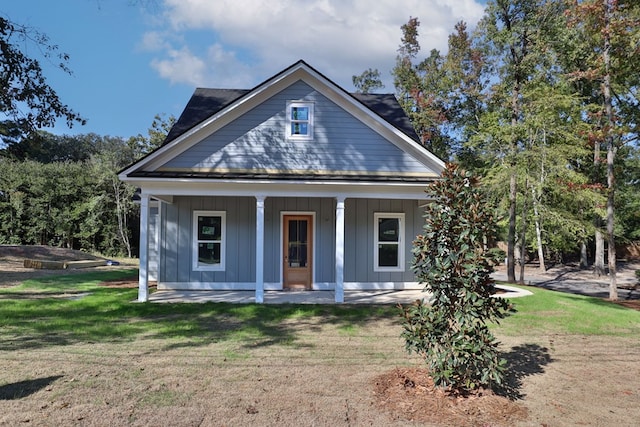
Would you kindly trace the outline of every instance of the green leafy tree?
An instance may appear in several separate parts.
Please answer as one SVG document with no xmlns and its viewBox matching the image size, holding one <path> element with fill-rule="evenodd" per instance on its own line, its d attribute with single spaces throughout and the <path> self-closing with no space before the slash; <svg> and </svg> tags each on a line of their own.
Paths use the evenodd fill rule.
<svg viewBox="0 0 640 427">
<path fill-rule="evenodd" d="M 582 59 L 581 63 L 568 71 L 581 83 L 592 90 L 589 100 L 600 107 L 588 110 L 593 127 L 590 136 L 594 144 L 594 162 L 597 168 L 601 162 L 606 164 L 606 230 L 608 250 L 608 262 L 610 283 L 609 290 L 609 298 L 614 300 L 618 299 L 616 277 L 616 228 L 615 224 L 616 192 L 616 154 L 625 145 L 638 140 L 638 123 L 640 103 L 638 95 L 640 80 L 637 70 L 637 65 L 640 60 L 640 4 L 635 0 L 586 0 L 569 4 L 567 10 L 568 23 L 578 32 L 582 43 L 577 44 L 578 49 L 569 52 L 575 57 L 579 53 Z M 600 158 L 600 150 L 606 151 L 606 161 Z"/>
<path fill-rule="evenodd" d="M 362 93 L 366 94 L 384 88 L 384 84 L 382 82 L 380 73 L 378 69 L 372 69 L 370 68 L 366 70 L 359 76 L 352 76 L 352 81 L 355 88 L 358 93 Z"/>
<path fill-rule="evenodd" d="M 139 158 L 162 146 L 171 128 L 176 123 L 176 118 L 172 115 L 166 118 L 161 114 L 157 114 L 147 132 L 147 136 L 140 134 L 129 138 L 127 142 L 130 148 L 134 151 L 134 155 Z"/>
<path fill-rule="evenodd" d="M 445 76 L 443 65 L 444 59 L 436 49 L 432 50 L 429 57 L 416 64 L 416 59 L 420 49 L 418 38 L 420 21 L 416 18 L 410 18 L 408 22 L 401 27 L 403 34 L 396 59 L 396 65 L 392 71 L 397 98 L 413 125 L 423 146 L 442 159 L 450 159 L 451 153 L 450 140 L 442 129 L 446 121 L 445 107 L 442 103 L 443 99 Z"/>
<path fill-rule="evenodd" d="M 494 265 L 499 261 L 495 252 L 488 250 L 488 244 L 495 238 L 496 226 L 488 203 L 478 186 L 478 181 L 472 174 L 463 171 L 453 164 L 448 164 L 440 181 L 433 184 L 427 191 L 433 200 L 425 207 L 423 234 L 418 236 L 414 243 L 412 269 L 431 297 L 430 305 L 419 301 L 404 308 L 403 336 L 406 350 L 422 355 L 427 362 L 436 385 L 446 387 L 456 392 L 464 392 L 478 387 L 501 383 L 504 377 L 505 361 L 499 358 L 498 343 L 489 330 L 487 323 L 506 317 L 512 309 L 506 299 L 492 297 L 495 290 L 491 275 Z"/>
<path fill-rule="evenodd" d="M 0 121 L 0 140 L 5 146 L 15 142 L 17 137 L 30 134 L 44 127 L 52 127 L 58 118 L 63 118 L 70 127 L 74 124 L 84 124 L 85 120 L 61 101 L 54 89 L 47 84 L 39 59 L 26 55 L 24 47 L 32 44 L 36 47 L 33 51 L 42 53 L 44 59 L 52 63 L 65 73 L 72 74 L 68 65 L 69 55 L 59 52 L 58 47 L 51 43 L 47 36 L 31 28 L 17 24 L 6 17 L 0 15 L 0 88 L 0 114 L 4 116 L 4 120 Z"/>
</svg>

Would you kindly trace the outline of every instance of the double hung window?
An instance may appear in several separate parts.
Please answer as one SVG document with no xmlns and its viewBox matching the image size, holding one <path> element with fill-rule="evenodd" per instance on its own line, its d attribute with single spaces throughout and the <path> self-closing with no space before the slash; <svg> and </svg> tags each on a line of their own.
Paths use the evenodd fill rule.
<svg viewBox="0 0 640 427">
<path fill-rule="evenodd" d="M 404 244 L 403 240 L 404 232 L 404 213 L 374 213 L 374 271 L 378 272 L 391 271 L 404 271 Z"/>
<path fill-rule="evenodd" d="M 291 101 L 287 103 L 287 136 L 289 139 L 300 140 L 309 140 L 313 139 L 313 103 L 309 102 L 295 101 Z"/>
<path fill-rule="evenodd" d="M 194 215 L 193 220 L 194 224 L 193 269 L 200 271 L 223 271 L 225 268 L 226 213 L 221 211 L 194 211 Z"/>
</svg>

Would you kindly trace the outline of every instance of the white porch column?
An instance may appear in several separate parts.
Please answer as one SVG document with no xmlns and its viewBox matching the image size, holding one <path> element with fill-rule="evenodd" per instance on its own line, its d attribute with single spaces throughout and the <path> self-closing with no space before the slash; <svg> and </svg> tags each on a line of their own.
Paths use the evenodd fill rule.
<svg viewBox="0 0 640 427">
<path fill-rule="evenodd" d="M 344 203 L 345 199 L 344 195 L 336 198 L 337 202 L 336 207 L 336 237 L 335 260 L 335 303 L 344 303 L 344 243 L 345 221 L 344 215 L 345 205 Z"/>
<path fill-rule="evenodd" d="M 264 303 L 264 206 L 265 196 L 256 196 L 256 264 L 255 303 Z"/>
<path fill-rule="evenodd" d="M 148 301 L 149 289 L 148 291 L 149 269 L 149 229 L 150 199 L 149 195 L 143 193 L 141 194 L 140 217 L 140 232 L 139 255 L 139 279 L 138 302 L 144 302 Z"/>
</svg>

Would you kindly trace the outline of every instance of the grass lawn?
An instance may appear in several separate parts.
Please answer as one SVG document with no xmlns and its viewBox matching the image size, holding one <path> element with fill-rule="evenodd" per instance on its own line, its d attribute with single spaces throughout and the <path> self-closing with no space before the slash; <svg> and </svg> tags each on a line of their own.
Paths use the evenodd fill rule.
<svg viewBox="0 0 640 427">
<path fill-rule="evenodd" d="M 81 274 L 30 280 L 17 287 L 0 289 L 0 359 L 4 369 L 0 373 L 0 425 L 229 425 L 419 425 L 378 412 L 373 405 L 372 380 L 395 367 L 420 365 L 420 360 L 404 353 L 398 308 L 391 306 L 344 305 L 166 304 L 136 303 L 137 290 L 101 286 L 102 281 L 130 277 L 136 270 Z M 631 425 L 640 418 L 638 377 L 640 368 L 637 356 L 640 346 L 640 312 L 597 299 L 530 288 L 534 295 L 512 300 L 519 311 L 492 328 L 505 346 L 505 354 L 517 372 L 512 384 L 530 412 L 530 419 L 521 425 Z"/>
<path fill-rule="evenodd" d="M 346 333 L 357 334 L 357 327 L 373 319 L 397 319 L 399 310 L 394 306 L 325 305 L 246 305 L 213 303 L 201 304 L 136 304 L 137 289 L 117 289 L 100 286 L 101 282 L 133 276 L 137 270 L 122 270 L 30 280 L 17 287 L 0 289 L 0 335 L 5 341 L 11 336 L 20 337 L 21 343 L 30 340 L 35 345 L 44 338 L 49 343 L 54 336 L 64 337 L 67 342 L 86 341 L 134 340 L 141 335 L 175 339 L 182 338 L 199 341 L 217 340 L 289 341 L 294 338 L 280 325 L 288 320 L 321 316 Z M 640 337 L 640 312 L 622 307 L 602 299 L 555 292 L 529 287 L 534 296 L 512 299 L 517 312 L 494 327 L 496 333 L 508 335 L 571 334 Z"/>
<path fill-rule="evenodd" d="M 601 335 L 627 337 L 640 337 L 640 311 L 630 309 L 603 299 L 545 290 L 540 288 L 519 286 L 533 292 L 532 296 L 512 300 L 517 311 L 515 314 L 503 320 L 500 326 L 495 327 L 496 332 L 509 335 L 572 334 L 595 336 Z"/>
</svg>

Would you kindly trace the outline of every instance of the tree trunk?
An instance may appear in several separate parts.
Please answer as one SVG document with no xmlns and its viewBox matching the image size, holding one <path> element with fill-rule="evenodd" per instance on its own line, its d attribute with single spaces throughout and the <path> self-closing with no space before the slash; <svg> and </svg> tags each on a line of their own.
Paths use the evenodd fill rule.
<svg viewBox="0 0 640 427">
<path fill-rule="evenodd" d="M 581 241 L 580 261 L 580 268 L 585 268 L 585 269 L 589 267 L 589 264 L 587 250 L 587 246 L 585 241 Z"/>
<path fill-rule="evenodd" d="M 613 113 L 611 91 L 611 78 L 610 69 L 611 65 L 610 52 L 611 45 L 610 34 L 610 17 L 612 5 L 610 0 L 604 0 L 605 16 L 604 47 L 602 55 L 605 71 L 603 86 L 603 93 L 605 110 L 607 121 L 606 135 L 607 151 L 607 185 L 608 189 L 607 202 L 607 231 L 609 275 L 610 279 L 609 299 L 613 301 L 618 299 L 617 285 L 616 254 L 614 230 L 614 213 L 615 191 L 614 163 L 616 150 L 613 132 L 615 121 Z"/>
<path fill-rule="evenodd" d="M 509 199 L 509 222 L 508 231 L 507 254 L 507 277 L 509 282 L 515 283 L 516 279 L 515 274 L 515 250 L 516 228 L 516 224 L 517 178 L 516 159 L 518 148 L 517 141 L 517 137 L 514 130 L 511 143 L 510 176 Z M 520 86 L 519 73 L 516 71 L 516 81 L 513 88 L 511 104 L 511 124 L 514 129 L 518 122 L 519 110 L 519 96 Z"/>
<path fill-rule="evenodd" d="M 517 194 L 516 177 L 515 171 L 513 171 L 510 180 L 509 203 L 509 223 L 508 230 L 507 253 L 507 281 L 511 283 L 516 283 L 515 270 L 515 246 L 516 224 L 516 196 Z"/>
<path fill-rule="evenodd" d="M 595 248 L 594 271 L 594 275 L 600 277 L 605 274 L 604 259 L 604 237 L 599 227 L 597 228 L 595 234 Z M 596 226 L 600 227 L 600 220 L 596 220 L 598 224 Z"/>
<path fill-rule="evenodd" d="M 527 188 L 528 184 L 525 181 L 525 188 L 523 200 L 522 211 L 522 224 L 520 244 L 521 245 L 520 262 L 520 272 L 519 283 L 524 285 L 525 266 L 526 260 L 526 237 L 527 215 Z"/>
<path fill-rule="evenodd" d="M 116 204 L 116 213 L 118 225 L 118 233 L 124 246 L 126 248 L 128 257 L 131 258 L 132 254 L 131 246 L 128 234 L 127 214 L 124 207 L 126 202 L 123 198 L 126 197 L 126 191 L 122 195 L 120 189 L 121 184 L 116 177 L 112 177 L 112 187 L 113 187 Z"/>
<path fill-rule="evenodd" d="M 539 269 L 542 273 L 546 271 L 546 265 L 544 255 L 544 251 L 541 234 L 541 222 L 536 199 L 535 193 L 535 189 L 533 189 L 533 205 L 535 222 L 536 238 L 537 247 L 539 262 Z"/>
</svg>

